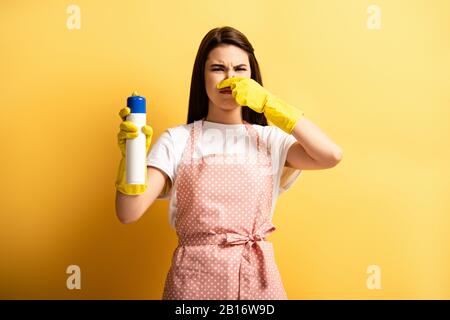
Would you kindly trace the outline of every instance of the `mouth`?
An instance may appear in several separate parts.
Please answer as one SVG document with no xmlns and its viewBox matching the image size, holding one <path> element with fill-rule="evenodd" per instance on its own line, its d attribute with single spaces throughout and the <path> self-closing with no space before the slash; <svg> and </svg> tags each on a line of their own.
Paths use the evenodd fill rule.
<svg viewBox="0 0 450 320">
<path fill-rule="evenodd" d="M 220 89 L 220 93 L 223 94 L 231 94 L 232 91 L 231 88 L 227 87 L 227 88 Z"/>
</svg>

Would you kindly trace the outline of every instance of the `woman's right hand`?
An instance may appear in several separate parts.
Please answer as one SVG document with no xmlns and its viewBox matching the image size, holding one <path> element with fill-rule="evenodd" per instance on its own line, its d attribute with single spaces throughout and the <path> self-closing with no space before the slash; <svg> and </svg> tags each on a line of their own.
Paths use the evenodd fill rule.
<svg viewBox="0 0 450 320">
<path fill-rule="evenodd" d="M 130 113 L 131 111 L 129 107 L 125 107 L 120 110 L 119 115 L 123 121 L 120 125 L 120 130 L 118 134 L 118 143 L 123 159 L 126 155 L 126 139 L 132 139 L 138 137 L 138 129 L 135 124 L 131 122 L 126 120 L 126 118 Z M 146 125 L 142 127 L 142 131 L 146 136 L 146 154 L 148 154 L 152 139 L 153 134 L 153 130 L 151 126 Z"/>
</svg>

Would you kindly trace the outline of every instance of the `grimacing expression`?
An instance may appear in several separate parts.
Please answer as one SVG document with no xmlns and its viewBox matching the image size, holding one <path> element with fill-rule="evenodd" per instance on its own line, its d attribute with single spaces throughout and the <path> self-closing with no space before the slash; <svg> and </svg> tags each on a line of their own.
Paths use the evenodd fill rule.
<svg viewBox="0 0 450 320">
<path fill-rule="evenodd" d="M 230 90 L 217 89 L 216 85 L 227 78 L 234 77 L 251 77 L 251 71 L 249 62 L 248 53 L 239 47 L 232 45 L 226 44 L 224 45 L 220 45 L 212 50 L 210 52 L 205 64 L 205 87 L 209 99 L 209 103 L 216 107 L 227 110 L 233 109 L 239 107 L 239 105 L 231 94 Z"/>
</svg>

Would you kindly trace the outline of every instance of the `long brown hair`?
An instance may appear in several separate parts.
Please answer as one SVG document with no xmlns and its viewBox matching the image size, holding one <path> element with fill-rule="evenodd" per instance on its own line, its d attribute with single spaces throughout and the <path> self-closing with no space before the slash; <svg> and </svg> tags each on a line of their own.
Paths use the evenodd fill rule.
<svg viewBox="0 0 450 320">
<path fill-rule="evenodd" d="M 226 26 L 212 29 L 203 37 L 196 56 L 192 74 L 190 91 L 189 104 L 187 123 L 188 124 L 206 117 L 208 112 L 208 98 L 205 86 L 205 79 L 204 77 L 205 65 L 209 52 L 221 44 L 229 44 L 234 45 L 242 49 L 248 53 L 249 60 L 251 71 L 251 78 L 263 85 L 259 66 L 255 56 L 253 47 L 244 34 L 232 27 Z M 267 120 L 263 113 L 258 113 L 246 106 L 241 106 L 242 118 L 249 123 L 267 126 Z"/>
</svg>

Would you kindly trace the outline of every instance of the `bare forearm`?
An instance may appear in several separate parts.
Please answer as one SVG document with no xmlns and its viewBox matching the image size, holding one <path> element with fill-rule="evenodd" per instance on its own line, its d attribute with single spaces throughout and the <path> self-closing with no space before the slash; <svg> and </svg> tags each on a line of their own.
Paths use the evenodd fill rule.
<svg viewBox="0 0 450 320">
<path fill-rule="evenodd" d="M 119 220 L 123 223 L 130 223 L 139 219 L 152 204 L 164 188 L 165 184 L 169 182 L 167 175 L 158 169 L 151 167 L 147 167 L 148 180 L 149 184 L 145 192 L 138 195 L 129 195 L 121 193 L 120 191 L 116 191 L 116 214 Z"/>
<path fill-rule="evenodd" d="M 116 191 L 116 200 L 115 204 L 116 206 L 116 213 L 119 220 L 123 223 L 130 223 L 135 221 L 139 219 L 143 212 L 142 207 L 144 200 L 144 194 L 138 195 L 130 195 L 124 194 L 119 191 Z"/>
<path fill-rule="evenodd" d="M 307 118 L 303 116 L 297 123 L 292 132 L 292 134 L 299 142 L 311 158 L 321 163 L 339 162 L 342 157 L 342 149 L 336 144 L 316 125 Z"/>
</svg>

